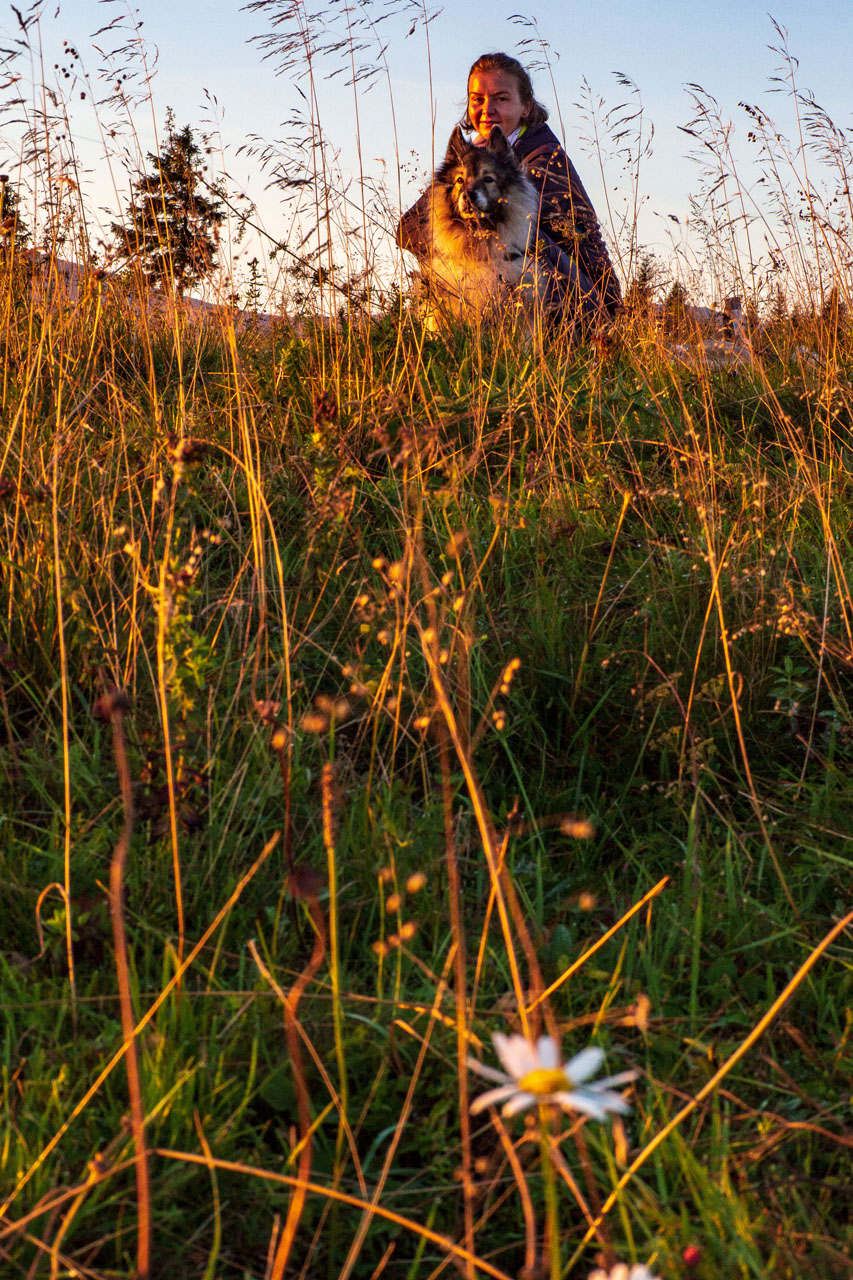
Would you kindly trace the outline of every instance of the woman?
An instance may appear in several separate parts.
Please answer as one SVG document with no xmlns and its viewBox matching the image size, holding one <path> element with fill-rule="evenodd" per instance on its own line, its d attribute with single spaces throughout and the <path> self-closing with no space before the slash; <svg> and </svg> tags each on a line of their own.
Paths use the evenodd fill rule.
<svg viewBox="0 0 853 1280">
<path fill-rule="evenodd" d="M 504 53 L 483 54 L 473 65 L 468 77 L 466 114 L 460 126 L 474 133 L 474 144 L 485 145 L 495 124 L 501 127 L 512 147 L 516 157 L 537 191 L 540 199 L 537 231 L 538 251 L 557 274 L 566 280 L 564 295 L 587 322 L 593 317 L 604 319 L 614 316 L 621 302 L 620 287 L 601 234 L 594 209 L 573 165 L 547 122 L 548 112 L 534 97 L 530 76 L 517 60 Z M 401 220 L 396 242 L 420 258 L 430 254 L 429 213 L 430 192 L 426 192 Z"/>
</svg>

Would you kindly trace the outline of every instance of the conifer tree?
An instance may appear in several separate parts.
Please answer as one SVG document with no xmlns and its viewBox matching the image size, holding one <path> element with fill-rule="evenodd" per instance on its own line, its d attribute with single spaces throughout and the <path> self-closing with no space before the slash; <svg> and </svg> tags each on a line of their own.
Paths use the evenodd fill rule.
<svg viewBox="0 0 853 1280">
<path fill-rule="evenodd" d="M 147 281 L 153 286 L 180 296 L 209 275 L 216 267 L 219 230 L 225 216 L 220 193 L 204 180 L 205 165 L 202 151 L 189 124 L 177 130 L 173 113 L 169 110 L 166 123 L 166 137 L 159 154 L 148 153 L 147 158 L 153 169 L 148 173 L 139 175 L 132 188 L 132 198 L 123 223 L 111 224 L 119 261 L 138 265 Z"/>
<path fill-rule="evenodd" d="M 624 309 L 630 314 L 641 315 L 648 313 L 652 306 L 660 272 L 657 262 L 651 253 L 646 252 L 642 254 L 634 275 L 625 293 Z"/>
<path fill-rule="evenodd" d="M 8 253 L 13 246 L 20 247 L 26 244 L 30 237 L 29 229 L 21 216 L 17 191 L 7 174 L 0 174 L 0 251 Z"/>
<path fill-rule="evenodd" d="M 664 323 L 667 332 L 673 334 L 683 334 L 687 320 L 687 310 L 689 303 L 689 297 L 687 289 L 681 281 L 676 279 L 671 286 L 664 300 Z"/>
<path fill-rule="evenodd" d="M 836 281 L 824 298 L 820 314 L 820 319 L 824 328 L 836 336 L 846 328 L 849 309 Z"/>
</svg>

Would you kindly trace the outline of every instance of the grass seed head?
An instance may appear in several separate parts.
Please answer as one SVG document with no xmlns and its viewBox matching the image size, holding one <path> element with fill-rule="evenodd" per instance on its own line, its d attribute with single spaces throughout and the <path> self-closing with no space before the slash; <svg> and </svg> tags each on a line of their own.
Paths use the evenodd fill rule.
<svg viewBox="0 0 853 1280">
<path fill-rule="evenodd" d="M 562 833 L 575 839 L 587 840 L 593 838 L 595 834 L 595 828 L 589 820 L 584 818 L 578 818 L 570 816 L 564 819 L 559 826 Z"/>
</svg>

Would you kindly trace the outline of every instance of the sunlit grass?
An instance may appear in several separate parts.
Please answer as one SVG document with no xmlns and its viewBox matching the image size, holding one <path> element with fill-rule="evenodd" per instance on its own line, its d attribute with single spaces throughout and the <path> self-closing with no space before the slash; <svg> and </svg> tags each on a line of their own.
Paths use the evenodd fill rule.
<svg viewBox="0 0 853 1280">
<path fill-rule="evenodd" d="M 702 333 L 640 308 L 623 315 L 608 346 L 521 341 L 500 328 L 426 335 L 406 306 L 247 325 L 229 308 L 203 314 L 142 300 L 131 281 L 91 272 L 74 300 L 7 253 L 1 260 L 4 446 L 0 463 L 2 1013 L 3 1017 L 0 1259 L 10 1275 L 128 1276 L 151 1254 L 151 1275 L 204 1277 L 566 1275 L 641 1263 L 658 1276 L 839 1277 L 849 1275 L 851 1238 L 840 1203 L 848 1182 L 851 1046 L 849 918 L 853 623 L 850 588 L 851 334 L 842 305 L 749 317 L 749 359 L 736 370 L 711 368 Z M 628 1116 L 601 1126 L 543 1105 L 527 1118 L 473 1113 L 468 1059 L 487 1060 L 493 1033 L 552 1036 L 565 1063 L 590 1042 L 607 1052 L 607 1074 L 635 1071 Z M 150 1210 L 137 1175 L 148 1168 Z"/>
</svg>

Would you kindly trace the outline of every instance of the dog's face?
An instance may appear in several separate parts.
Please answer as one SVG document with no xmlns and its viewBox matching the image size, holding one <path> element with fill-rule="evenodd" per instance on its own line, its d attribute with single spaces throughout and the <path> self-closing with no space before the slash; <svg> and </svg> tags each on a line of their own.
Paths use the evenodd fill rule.
<svg viewBox="0 0 853 1280">
<path fill-rule="evenodd" d="M 519 183 L 520 169 L 506 138 L 499 126 L 495 126 L 486 145 L 475 146 L 467 142 L 458 126 L 452 134 L 444 163 L 436 176 L 436 181 L 446 188 L 449 202 L 455 215 L 485 229 L 493 229 L 506 217 L 509 191 Z"/>
</svg>

